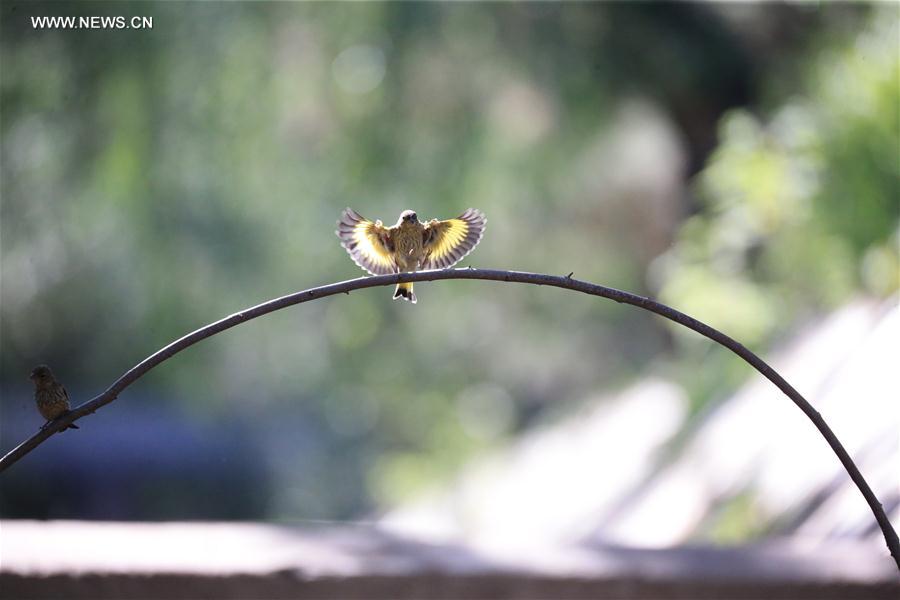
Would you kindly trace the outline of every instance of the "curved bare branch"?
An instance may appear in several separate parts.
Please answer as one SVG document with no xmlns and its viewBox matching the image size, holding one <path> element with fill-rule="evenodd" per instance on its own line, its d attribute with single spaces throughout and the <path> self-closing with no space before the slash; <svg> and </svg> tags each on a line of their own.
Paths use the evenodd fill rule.
<svg viewBox="0 0 900 600">
<path fill-rule="evenodd" d="M 452 279 L 474 279 L 558 287 L 606 298 L 650 311 L 695 331 L 732 351 L 772 382 L 804 412 L 828 443 L 866 500 L 882 531 L 891 554 L 900 569 L 900 542 L 882 506 L 850 456 L 822 417 L 803 396 L 769 365 L 741 344 L 723 333 L 677 310 L 648 298 L 627 292 L 574 279 L 571 274 L 562 276 L 499 270 L 487 270 L 467 268 L 404 273 L 360 278 L 309 289 L 275 299 L 238 312 L 201 328 L 171 343 L 145 359 L 125 373 L 100 395 L 78 406 L 29 438 L 0 459 L 0 472 L 4 471 L 42 443 L 54 433 L 64 430 L 69 424 L 95 411 L 116 399 L 121 392 L 146 373 L 177 353 L 211 336 L 245 322 L 287 307 L 329 296 L 366 288 L 391 285 L 401 282 L 413 282 Z"/>
</svg>

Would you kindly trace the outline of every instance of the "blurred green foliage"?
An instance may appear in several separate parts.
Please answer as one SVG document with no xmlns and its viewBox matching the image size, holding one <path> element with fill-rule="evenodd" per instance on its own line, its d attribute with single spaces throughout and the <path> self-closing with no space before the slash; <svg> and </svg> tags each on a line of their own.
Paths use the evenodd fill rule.
<svg viewBox="0 0 900 600">
<path fill-rule="evenodd" d="M 900 59 L 896 24 L 889 9 L 878 12 L 857 38 L 820 52 L 810 62 L 804 87 L 768 115 L 760 118 L 747 109 L 736 109 L 723 116 L 720 127 L 721 143 L 696 181 L 704 209 L 684 222 L 677 243 L 661 260 L 663 300 L 698 315 L 747 344 L 761 345 L 794 321 L 805 319 L 839 305 L 863 291 L 883 297 L 897 292 L 900 276 L 897 235 L 900 224 Z"/>
<path fill-rule="evenodd" d="M 0 381 L 4 415 L 31 415 L 24 379 L 33 363 L 48 362 L 84 401 L 152 351 L 205 323 L 278 295 L 360 275 L 332 232 L 343 207 L 390 222 L 406 207 L 425 217 L 450 217 L 473 205 L 490 219 L 484 241 L 463 264 L 564 274 L 640 292 L 660 291 L 662 299 L 754 345 L 864 289 L 881 295 L 896 289 L 897 171 L 897 72 L 895 39 L 886 25 L 855 34 L 869 9 L 862 6 L 750 8 L 757 20 L 741 20 L 746 7 L 600 4 L 260 3 L 3 3 L 0 48 L 0 227 L 2 258 Z M 418 286 L 419 305 L 391 302 L 388 288 L 365 291 L 285 310 L 210 339 L 165 363 L 107 409 L 126 416 L 133 392 L 203 423 L 234 420 L 258 426 L 269 481 L 263 513 L 249 516 L 344 518 L 396 500 L 454 471 L 466 458 L 542 419 L 566 412 L 596 390 L 624 386 L 669 352 L 669 332 L 644 312 L 555 290 L 477 282 L 447 282 Z M 34 30 L 26 19 L 37 14 L 131 14 L 154 17 L 154 28 L 143 31 Z M 690 353 L 681 368 L 701 404 L 748 374 L 740 363 L 698 373 Z M 684 183 L 717 142 L 721 142 L 696 180 L 698 205 Z M 778 107 L 761 118 L 752 106 L 773 88 Z M 829 50 L 803 58 L 824 39 Z M 792 69 L 806 74 L 801 81 L 785 81 Z"/>
</svg>

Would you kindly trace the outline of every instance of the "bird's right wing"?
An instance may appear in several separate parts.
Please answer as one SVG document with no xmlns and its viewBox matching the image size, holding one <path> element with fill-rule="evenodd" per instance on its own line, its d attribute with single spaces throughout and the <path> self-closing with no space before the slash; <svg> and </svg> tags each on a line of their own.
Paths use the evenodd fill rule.
<svg viewBox="0 0 900 600">
<path fill-rule="evenodd" d="M 347 208 L 342 213 L 336 232 L 343 246 L 357 265 L 373 275 L 381 275 L 394 273 L 398 270 L 392 256 L 393 246 L 388 228 L 384 227 L 380 221 L 376 222 L 369 221 L 351 208 Z"/>
<path fill-rule="evenodd" d="M 449 268 L 461 260 L 473 250 L 481 240 L 487 221 L 484 214 L 479 210 L 470 208 L 457 218 L 440 221 L 435 219 L 425 225 L 423 239 L 425 254 L 425 258 L 422 262 L 422 269 L 440 269 Z"/>
</svg>

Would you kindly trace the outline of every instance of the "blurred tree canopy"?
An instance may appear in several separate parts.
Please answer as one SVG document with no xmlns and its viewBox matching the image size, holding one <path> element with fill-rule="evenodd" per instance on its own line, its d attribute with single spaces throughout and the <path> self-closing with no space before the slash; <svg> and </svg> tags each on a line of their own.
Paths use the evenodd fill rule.
<svg viewBox="0 0 900 600">
<path fill-rule="evenodd" d="M 271 297 L 361 274 L 332 234 L 340 210 L 349 204 L 368 217 L 392 222 L 403 208 L 415 208 L 423 218 L 450 217 L 473 205 L 488 214 L 487 236 L 464 264 L 565 274 L 634 291 L 659 292 L 663 300 L 754 345 L 862 291 L 886 295 L 897 289 L 898 63 L 895 12 L 863 6 L 755 6 L 586 4 L 276 3 L 4 3 L 0 9 L 0 167 L 2 258 L 0 383 L 5 414 L 30 414 L 26 375 L 36 362 L 50 363 L 82 402 L 146 355 L 196 327 Z M 151 373 L 134 390 L 199 422 L 237 421 L 258 428 L 271 487 L 245 516 L 343 518 L 396 499 L 448 473 L 477 450 L 576 405 L 593 389 L 622 386 L 671 350 L 668 330 L 640 311 L 548 290 L 455 281 L 421 286 L 417 307 L 390 301 L 389 289 L 372 290 L 287 310 L 208 340 Z M 28 18 L 38 15 L 152 15 L 153 30 L 38 30 Z M 747 373 L 736 365 L 733 378 L 697 384 L 701 404 Z M 128 411 L 129 392 L 108 411 Z M 134 516 L 170 514 L 150 507 Z"/>
<path fill-rule="evenodd" d="M 790 323 L 806 322 L 863 292 L 885 297 L 896 293 L 900 282 L 900 188 L 900 58 L 895 17 L 890 8 L 875 12 L 857 36 L 843 43 L 820 44 L 806 64 L 800 88 L 761 115 L 746 107 L 729 111 L 720 122 L 720 144 L 695 182 L 696 196 L 702 202 L 701 209 L 682 224 L 677 242 L 654 265 L 662 299 L 732 334 L 746 344 L 763 345 L 790 330 Z M 701 400 L 714 392 L 708 389 L 700 393 Z M 708 381 L 707 386 L 721 386 L 721 381 Z M 705 345 L 685 336 L 689 344 Z"/>
<path fill-rule="evenodd" d="M 898 290 L 897 242 L 900 150 L 900 57 L 895 24 L 886 12 L 878 17 L 850 44 L 827 49 L 811 61 L 804 88 L 762 118 L 743 108 L 728 112 L 721 121 L 720 144 L 696 182 L 705 208 L 683 224 L 678 242 L 667 256 L 663 297 L 693 313 L 719 319 L 723 326 L 748 343 L 757 343 L 793 320 L 838 305 L 862 289 L 881 296 Z"/>
</svg>

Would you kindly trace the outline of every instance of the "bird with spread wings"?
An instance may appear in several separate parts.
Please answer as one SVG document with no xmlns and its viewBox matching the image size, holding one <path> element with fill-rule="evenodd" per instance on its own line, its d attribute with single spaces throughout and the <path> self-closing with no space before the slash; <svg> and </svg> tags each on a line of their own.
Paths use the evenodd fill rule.
<svg viewBox="0 0 900 600">
<path fill-rule="evenodd" d="M 455 219 L 441 220 L 433 219 L 425 223 L 420 222 L 414 210 L 403 210 L 395 226 L 385 227 L 381 221 L 369 221 L 350 207 L 342 212 L 336 233 L 344 247 L 357 265 L 373 275 L 380 275 L 421 270 L 449 268 L 470 253 L 481 240 L 486 224 L 485 216 L 480 210 L 469 208 Z M 393 299 L 402 298 L 412 303 L 417 302 L 412 283 L 399 283 L 396 288 Z"/>
</svg>

